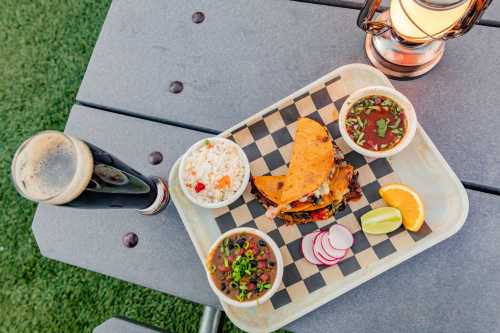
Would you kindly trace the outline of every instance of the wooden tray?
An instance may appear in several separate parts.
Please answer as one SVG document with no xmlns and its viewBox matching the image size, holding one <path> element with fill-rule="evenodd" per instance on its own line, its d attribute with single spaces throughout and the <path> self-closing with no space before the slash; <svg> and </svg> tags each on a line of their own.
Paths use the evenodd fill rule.
<svg viewBox="0 0 500 333">
<path fill-rule="evenodd" d="M 270 221 L 263 217 L 264 211 L 248 188 L 240 199 L 228 207 L 215 210 L 204 209 L 194 205 L 183 195 L 178 179 L 178 160 L 171 170 L 169 180 L 172 199 L 203 263 L 210 246 L 221 233 L 232 228 L 243 226 L 257 228 L 265 232 L 276 241 L 283 256 L 285 266 L 283 280 L 279 290 L 267 303 L 252 309 L 240 309 L 221 303 L 227 315 L 239 327 L 250 332 L 264 332 L 276 330 L 392 267 L 447 238 L 459 230 L 465 221 L 468 211 L 468 200 L 466 192 L 459 180 L 419 124 L 415 138 L 407 149 L 396 156 L 388 159 L 373 159 L 365 158 L 350 149 L 339 135 L 337 120 L 338 111 L 349 94 L 365 86 L 378 85 L 392 86 L 389 80 L 380 72 L 372 67 L 362 64 L 351 64 L 339 68 L 224 132 L 221 136 L 229 138 L 242 146 L 251 163 L 252 174 L 286 174 L 296 121 L 300 117 L 309 117 L 324 124 L 347 161 L 351 163 L 359 173 L 359 179 L 364 195 L 361 200 L 348 203 L 348 207 L 329 220 L 301 225 L 287 226 L 278 220 Z M 386 235 L 367 235 L 360 230 L 359 219 L 364 212 L 385 205 L 378 195 L 378 187 L 391 182 L 401 182 L 415 188 L 422 198 L 426 209 L 426 223 L 418 233 L 411 233 L 402 228 Z M 300 251 L 301 236 L 318 229 L 335 223 L 346 225 L 354 232 L 355 244 L 341 263 L 330 267 L 317 267 L 306 262 Z"/>
</svg>

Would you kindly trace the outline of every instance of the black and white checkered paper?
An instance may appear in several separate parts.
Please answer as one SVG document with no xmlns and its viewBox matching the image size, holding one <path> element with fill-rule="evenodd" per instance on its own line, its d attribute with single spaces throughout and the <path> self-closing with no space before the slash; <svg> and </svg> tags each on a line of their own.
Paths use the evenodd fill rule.
<svg viewBox="0 0 500 333">
<path fill-rule="evenodd" d="M 296 225 L 287 225 L 279 219 L 270 220 L 264 216 L 265 209 L 251 192 L 249 186 L 239 199 L 228 207 L 212 210 L 221 233 L 236 227 L 250 227 L 259 229 L 267 233 L 277 244 L 282 254 L 285 264 L 282 284 L 267 306 L 271 312 L 282 308 L 293 302 L 304 302 L 309 293 L 315 293 L 328 284 L 335 283 L 357 271 L 365 269 L 378 261 L 399 251 L 405 251 L 415 246 L 417 242 L 432 232 L 426 223 L 418 233 L 409 232 L 402 227 L 386 235 L 371 235 L 361 232 L 360 217 L 366 212 L 385 205 L 377 192 L 381 186 L 400 181 L 387 159 L 369 159 L 351 150 L 341 137 L 338 126 L 338 113 L 344 101 L 350 93 L 343 84 L 342 77 L 339 76 L 317 84 L 306 93 L 288 98 L 283 104 L 246 124 L 224 135 L 242 147 L 250 162 L 252 175 L 285 175 L 291 155 L 297 120 L 301 117 L 308 117 L 326 126 L 334 142 L 344 155 L 345 160 L 352 165 L 359 174 L 358 178 L 363 194 L 362 198 L 356 201 L 351 201 L 344 210 L 337 212 L 335 216 L 325 221 Z M 303 236 L 320 228 L 327 227 L 335 223 L 342 224 L 349 228 L 354 235 L 355 243 L 341 263 L 330 267 L 313 265 L 305 260 L 301 251 L 301 240 Z"/>
</svg>

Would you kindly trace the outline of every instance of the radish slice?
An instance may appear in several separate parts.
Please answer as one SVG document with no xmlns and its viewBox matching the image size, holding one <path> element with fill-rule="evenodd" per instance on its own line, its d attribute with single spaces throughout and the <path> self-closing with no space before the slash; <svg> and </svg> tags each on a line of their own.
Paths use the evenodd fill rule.
<svg viewBox="0 0 500 333">
<path fill-rule="evenodd" d="M 312 250 L 313 248 L 313 253 L 316 258 L 317 259 L 322 262 L 324 261 L 320 260 L 325 258 L 321 257 L 320 256 L 319 251 L 322 249 L 319 241 L 323 235 L 325 233 L 323 232 L 318 232 L 314 238 L 313 245 Z"/>
<path fill-rule="evenodd" d="M 319 259 L 320 256 L 328 260 L 332 260 L 336 258 L 334 258 L 329 256 L 323 248 L 322 245 L 322 240 L 328 232 L 322 231 L 317 235 L 316 236 L 313 245 L 313 251 L 315 256 Z"/>
<path fill-rule="evenodd" d="M 344 226 L 339 224 L 335 224 L 330 228 L 329 233 L 329 239 L 332 246 L 336 249 L 342 250 L 346 250 L 350 248 L 354 243 L 354 239 L 352 234 L 349 229 Z"/>
<path fill-rule="evenodd" d="M 314 254 L 313 249 L 314 241 L 317 235 L 322 231 L 318 230 L 317 230 L 303 237 L 301 245 L 302 252 L 305 259 L 309 262 L 316 265 L 322 265 L 323 263 L 316 258 Z"/>
<path fill-rule="evenodd" d="M 332 266 L 335 265 L 341 261 L 342 259 L 343 258 L 332 260 L 327 260 L 323 258 L 321 258 L 322 265 L 323 264 L 328 266 Z"/>
<path fill-rule="evenodd" d="M 331 266 L 336 264 L 340 262 L 343 258 L 339 258 L 333 259 L 330 257 L 325 257 L 326 253 L 325 254 L 321 245 L 323 237 L 327 238 L 328 236 L 328 232 L 320 232 L 315 238 L 313 248 L 313 252 L 316 258 L 322 263 L 326 265 Z"/>
<path fill-rule="evenodd" d="M 327 262 L 333 261 L 337 259 L 327 254 L 325 250 L 323 249 L 322 244 L 322 240 L 324 237 L 328 237 L 328 232 L 320 232 L 315 238 L 313 246 L 313 251 L 314 255 L 317 259 L 323 263 L 328 264 Z"/>
<path fill-rule="evenodd" d="M 342 250 L 334 248 L 330 242 L 328 233 L 325 233 L 321 240 L 321 244 L 323 249 L 326 253 L 326 254 L 335 259 L 339 259 L 344 257 L 346 254 L 347 250 Z"/>
</svg>

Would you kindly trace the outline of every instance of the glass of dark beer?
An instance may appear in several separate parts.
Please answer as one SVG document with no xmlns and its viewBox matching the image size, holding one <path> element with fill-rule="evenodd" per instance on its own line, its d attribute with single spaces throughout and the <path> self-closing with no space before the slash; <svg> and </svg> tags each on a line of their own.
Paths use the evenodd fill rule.
<svg viewBox="0 0 500 333">
<path fill-rule="evenodd" d="M 12 161 L 11 172 L 13 183 L 20 194 L 30 200 L 43 203 L 83 208 L 125 208 L 136 209 L 146 215 L 151 215 L 159 212 L 168 204 L 169 196 L 167 184 L 160 177 L 146 177 L 105 151 L 89 143 L 69 135 L 55 131 L 45 131 L 37 134 L 25 141 L 18 149 Z"/>
</svg>

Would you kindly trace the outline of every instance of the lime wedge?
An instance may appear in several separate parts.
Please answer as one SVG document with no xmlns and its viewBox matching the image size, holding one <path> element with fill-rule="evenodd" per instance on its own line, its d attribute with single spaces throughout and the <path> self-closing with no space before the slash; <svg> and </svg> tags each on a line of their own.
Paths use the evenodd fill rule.
<svg viewBox="0 0 500 333">
<path fill-rule="evenodd" d="M 380 207 L 382 208 L 375 209 L 366 213 L 361 217 L 361 221 L 362 229 L 365 233 L 374 234 L 381 234 L 388 233 L 397 229 L 401 226 L 402 222 L 402 217 L 401 213 L 398 209 L 391 207 Z"/>
</svg>

